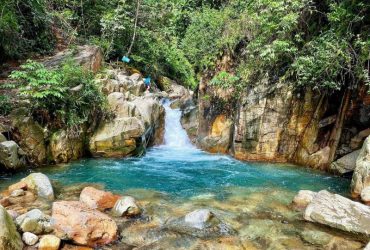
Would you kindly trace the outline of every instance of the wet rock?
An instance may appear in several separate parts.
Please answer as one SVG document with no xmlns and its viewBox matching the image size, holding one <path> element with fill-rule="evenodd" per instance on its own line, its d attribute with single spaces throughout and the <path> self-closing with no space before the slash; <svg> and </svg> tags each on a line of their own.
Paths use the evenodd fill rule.
<svg viewBox="0 0 370 250">
<path fill-rule="evenodd" d="M 230 226 L 224 223 L 212 212 L 207 209 L 199 209 L 187 214 L 183 217 L 176 219 L 170 220 L 164 225 L 164 229 L 169 230 L 175 232 L 186 234 L 201 238 L 208 237 L 213 237 L 225 235 L 231 235 L 235 232 Z"/>
<path fill-rule="evenodd" d="M 313 199 L 316 194 L 317 193 L 309 190 L 300 190 L 298 194 L 294 197 L 293 202 L 293 206 L 296 208 L 300 209 L 304 209 L 311 203 Z"/>
<path fill-rule="evenodd" d="M 141 209 L 140 208 L 137 204 L 135 199 L 133 197 L 129 196 L 125 196 L 117 200 L 112 210 L 113 214 L 114 214 L 117 216 L 125 216 L 130 217 L 139 215 L 141 213 Z"/>
<path fill-rule="evenodd" d="M 38 250 L 58 250 L 60 246 L 61 242 L 60 238 L 57 237 L 53 235 L 45 235 L 41 237 Z"/>
<path fill-rule="evenodd" d="M 337 237 L 333 237 L 329 244 L 326 247 L 326 249 L 334 250 L 349 250 L 347 249 L 356 250 L 361 250 L 363 249 L 363 245 L 361 242 L 350 240 L 348 240 L 344 238 Z"/>
<path fill-rule="evenodd" d="M 331 164 L 330 169 L 335 173 L 341 175 L 353 172 L 356 166 L 356 161 L 359 155 L 360 151 L 361 150 L 357 150 L 353 152 L 342 157 L 336 161 Z"/>
<path fill-rule="evenodd" d="M 38 209 L 34 209 L 24 214 L 17 217 L 15 221 L 17 225 L 23 233 L 24 232 L 30 232 L 35 234 L 39 234 L 48 233 L 52 231 L 52 228 L 50 222 L 50 217 L 46 215 L 41 211 Z"/>
<path fill-rule="evenodd" d="M 25 156 L 25 152 L 20 148 L 16 142 L 12 141 L 5 141 L 0 143 L 0 165 L 4 166 L 7 169 L 17 169 L 22 167 L 25 166 L 26 160 Z"/>
<path fill-rule="evenodd" d="M 53 203 L 52 212 L 52 221 L 55 235 L 65 240 L 70 240 L 77 244 L 93 247 L 99 246 L 113 242 L 117 237 L 117 224 L 108 216 L 98 211 L 88 207 L 81 202 L 75 201 L 60 201 Z"/>
<path fill-rule="evenodd" d="M 12 191 L 13 192 L 9 195 L 12 197 L 17 197 L 25 195 L 25 191 L 22 189 L 19 189 Z"/>
<path fill-rule="evenodd" d="M 78 159 L 82 157 L 84 153 L 84 149 L 85 133 L 81 127 L 79 131 L 75 131 L 76 134 L 72 135 L 67 133 L 64 129 L 54 133 L 51 137 L 49 146 L 50 150 L 50 156 L 52 161 L 57 164 L 60 163 L 66 163 L 72 160 Z"/>
<path fill-rule="evenodd" d="M 183 110 L 181 118 L 181 124 L 182 126 L 186 131 L 193 144 L 196 140 L 198 128 L 198 113 L 199 115 L 198 108 L 195 106 L 191 106 L 193 107 L 189 107 Z"/>
<path fill-rule="evenodd" d="M 214 214 L 210 211 L 207 209 L 199 209 L 187 214 L 184 219 L 185 223 L 191 227 L 193 227 L 199 229 L 204 229 L 214 216 Z"/>
<path fill-rule="evenodd" d="M 370 235 L 370 207 L 357 202 L 351 201 L 351 200 L 336 194 L 332 194 L 324 190 L 317 193 L 310 204 L 306 208 L 304 215 L 305 220 L 322 224 L 349 232 Z"/>
<path fill-rule="evenodd" d="M 111 192 L 107 192 L 96 189 L 93 187 L 85 187 L 82 191 L 80 195 L 80 201 L 89 207 L 95 209 L 102 211 L 113 208 L 116 202 L 120 197 L 120 196 L 112 194 Z"/>
<path fill-rule="evenodd" d="M 41 173 L 33 173 L 21 180 L 23 182 L 27 184 L 27 189 L 33 191 L 35 191 L 38 196 L 39 197 L 44 198 L 49 200 L 53 200 L 54 199 L 54 195 L 53 188 L 48 177 L 45 175 Z"/>
<path fill-rule="evenodd" d="M 9 215 L 4 207 L 0 206 L 0 250 L 20 250 L 23 248 L 23 244 L 21 238 L 21 237 L 17 231 L 16 227 L 10 215 Z"/>
<path fill-rule="evenodd" d="M 313 230 L 306 230 L 301 233 L 302 238 L 307 242 L 314 245 L 318 245 L 322 246 L 326 245 L 331 241 L 332 237 L 330 234 L 324 232 Z"/>
<path fill-rule="evenodd" d="M 357 198 L 359 198 L 361 194 L 362 190 L 369 186 L 370 186 L 370 135 L 365 141 L 358 157 L 356 161 L 356 166 L 352 179 L 351 185 L 351 189 L 352 197 Z"/>
<path fill-rule="evenodd" d="M 361 199 L 365 204 L 370 205 L 370 186 L 369 186 L 365 188 L 361 191 Z"/>
<path fill-rule="evenodd" d="M 38 241 L 39 240 L 38 236 L 34 234 L 29 232 L 25 232 L 24 234 L 23 232 L 22 239 L 23 241 L 26 245 L 31 246 L 35 245 Z"/>
</svg>

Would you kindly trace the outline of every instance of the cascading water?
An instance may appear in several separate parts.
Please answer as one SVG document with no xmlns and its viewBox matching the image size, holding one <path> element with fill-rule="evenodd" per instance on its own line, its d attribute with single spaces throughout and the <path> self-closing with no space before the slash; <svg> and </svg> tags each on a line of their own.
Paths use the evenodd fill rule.
<svg viewBox="0 0 370 250">
<path fill-rule="evenodd" d="M 182 128 L 180 120 L 181 118 L 181 111 L 179 110 L 171 109 L 170 104 L 172 103 L 168 100 L 165 100 L 163 104 L 166 113 L 165 120 L 165 122 L 164 147 L 179 148 L 185 148 L 189 149 L 190 148 L 194 149 L 195 148 L 191 143 L 187 134 L 185 130 Z"/>
</svg>

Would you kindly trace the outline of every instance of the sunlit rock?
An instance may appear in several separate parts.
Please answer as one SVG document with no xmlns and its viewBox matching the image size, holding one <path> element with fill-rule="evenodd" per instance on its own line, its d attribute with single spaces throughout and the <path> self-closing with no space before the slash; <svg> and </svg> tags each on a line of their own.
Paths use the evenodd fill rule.
<svg viewBox="0 0 370 250">
<path fill-rule="evenodd" d="M 23 182 L 27 184 L 27 189 L 35 192 L 38 196 L 39 197 L 44 198 L 49 200 L 53 200 L 54 198 L 54 193 L 53 188 L 48 177 L 44 174 L 40 173 L 33 173 L 21 180 Z"/>
<path fill-rule="evenodd" d="M 60 246 L 61 242 L 60 238 L 57 237 L 53 235 L 45 235 L 41 237 L 38 250 L 58 250 Z"/>
<path fill-rule="evenodd" d="M 313 199 L 316 194 L 317 193 L 309 190 L 300 190 L 298 194 L 294 197 L 293 201 L 293 205 L 297 208 L 301 209 L 305 209 L 309 204 L 310 203 L 311 203 Z"/>
<path fill-rule="evenodd" d="M 116 202 L 120 197 L 120 196 L 112 194 L 111 192 L 107 192 L 96 189 L 93 187 L 85 187 L 82 191 L 80 195 L 80 201 L 89 207 L 95 209 L 102 211 L 113 208 Z"/>
<path fill-rule="evenodd" d="M 365 141 L 362 148 L 356 161 L 356 167 L 352 178 L 351 187 L 352 196 L 355 198 L 359 198 L 361 195 L 362 190 L 369 186 L 370 186 L 370 135 Z"/>
<path fill-rule="evenodd" d="M 50 233 L 52 230 L 50 222 L 50 217 L 46 215 L 38 209 L 34 209 L 30 211 L 17 217 L 15 221 L 17 225 L 21 230 L 23 232 L 30 232 L 36 234 Z"/>
<path fill-rule="evenodd" d="M 130 217 L 139 215 L 141 213 L 141 209 L 140 208 L 137 204 L 135 199 L 133 197 L 129 196 L 125 196 L 117 200 L 112 210 L 113 214 L 117 215 L 118 216 L 125 216 Z"/>
<path fill-rule="evenodd" d="M 23 232 L 22 239 L 23 241 L 26 245 L 31 246 L 35 245 L 38 242 L 39 238 L 38 236 L 34 234 L 29 232 L 25 232 L 24 234 Z"/>
</svg>

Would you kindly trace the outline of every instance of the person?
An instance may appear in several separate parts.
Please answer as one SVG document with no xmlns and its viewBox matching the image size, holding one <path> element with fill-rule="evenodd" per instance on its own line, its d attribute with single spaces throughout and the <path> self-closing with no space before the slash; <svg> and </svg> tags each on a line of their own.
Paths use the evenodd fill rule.
<svg viewBox="0 0 370 250">
<path fill-rule="evenodd" d="M 148 77 L 144 78 L 144 83 L 146 87 L 146 90 L 149 91 L 151 82 L 151 79 L 149 75 Z"/>
</svg>

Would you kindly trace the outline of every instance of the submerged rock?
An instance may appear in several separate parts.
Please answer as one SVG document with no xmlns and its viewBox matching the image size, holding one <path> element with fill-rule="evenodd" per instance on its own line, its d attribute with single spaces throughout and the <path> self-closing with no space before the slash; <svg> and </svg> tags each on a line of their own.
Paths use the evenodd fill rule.
<svg viewBox="0 0 370 250">
<path fill-rule="evenodd" d="M 50 217 L 46 215 L 38 209 L 34 209 L 24 214 L 17 217 L 15 221 L 17 225 L 22 232 L 30 232 L 36 234 L 50 233 L 52 230 L 50 222 Z"/>
<path fill-rule="evenodd" d="M 55 235 L 65 240 L 70 240 L 79 245 L 86 245 L 91 247 L 95 247 L 111 243 L 117 239 L 117 225 L 110 217 L 103 213 L 88 207 L 83 202 L 73 201 L 60 201 L 58 202 L 54 202 L 52 208 L 52 222 Z"/>
<path fill-rule="evenodd" d="M 370 207 L 357 202 L 351 201 L 351 200 L 336 194 L 332 194 L 324 190 L 317 193 L 314 197 L 312 201 L 307 207 L 304 214 L 304 218 L 308 221 L 315 222 L 353 233 L 359 233 L 367 235 L 370 235 Z"/>
<path fill-rule="evenodd" d="M 323 246 L 328 244 L 331 240 L 332 236 L 329 234 L 324 232 L 313 230 L 306 230 L 301 233 L 303 240 L 309 243 L 314 245 L 318 245 Z"/>
<path fill-rule="evenodd" d="M 317 193 L 309 190 L 300 190 L 298 194 L 294 197 L 293 202 L 294 207 L 298 208 L 299 209 L 304 209 L 311 203 L 313 199 L 316 194 Z"/>
<path fill-rule="evenodd" d="M 33 173 L 20 181 L 23 182 L 27 184 L 27 189 L 35 192 L 38 196 L 39 197 L 44 198 L 49 200 L 53 200 L 54 198 L 54 193 L 53 188 L 48 177 L 44 174 L 40 173 Z"/>
<path fill-rule="evenodd" d="M 210 210 L 206 209 L 199 209 L 187 214 L 184 219 L 185 223 L 191 227 L 193 227 L 199 229 L 204 229 L 211 221 L 214 216 L 214 215 Z"/>
<path fill-rule="evenodd" d="M 26 160 L 25 156 L 25 152 L 20 148 L 16 142 L 12 141 L 5 141 L 0 143 L 0 165 L 4 166 L 7 169 L 17 169 L 22 167 L 25 166 Z"/>
<path fill-rule="evenodd" d="M 107 192 L 99 190 L 93 187 L 85 187 L 82 191 L 80 195 L 80 201 L 89 207 L 95 209 L 102 211 L 113 208 L 116 202 L 120 197 L 120 196 L 112 194 L 111 192 Z"/>
<path fill-rule="evenodd" d="M 370 186 L 370 135 L 365 141 L 362 148 L 356 161 L 356 167 L 352 180 L 351 184 L 351 188 L 352 196 L 355 198 L 359 198 L 361 194 L 362 190 L 369 186 Z"/>
<path fill-rule="evenodd" d="M 117 200 L 112 210 L 113 214 L 117 215 L 118 216 L 125 216 L 130 217 L 139 215 L 141 213 L 141 209 L 140 208 L 137 204 L 135 199 L 133 197 L 129 196 L 125 196 Z"/>
<path fill-rule="evenodd" d="M 0 250 L 20 250 L 23 248 L 23 244 L 21 238 L 11 217 L 8 213 L 4 207 L 0 206 Z"/>
<path fill-rule="evenodd" d="M 31 246 L 35 245 L 38 242 L 39 238 L 38 236 L 34 234 L 29 232 L 25 232 L 24 234 L 23 232 L 22 239 L 23 241 L 26 245 Z"/>
</svg>

